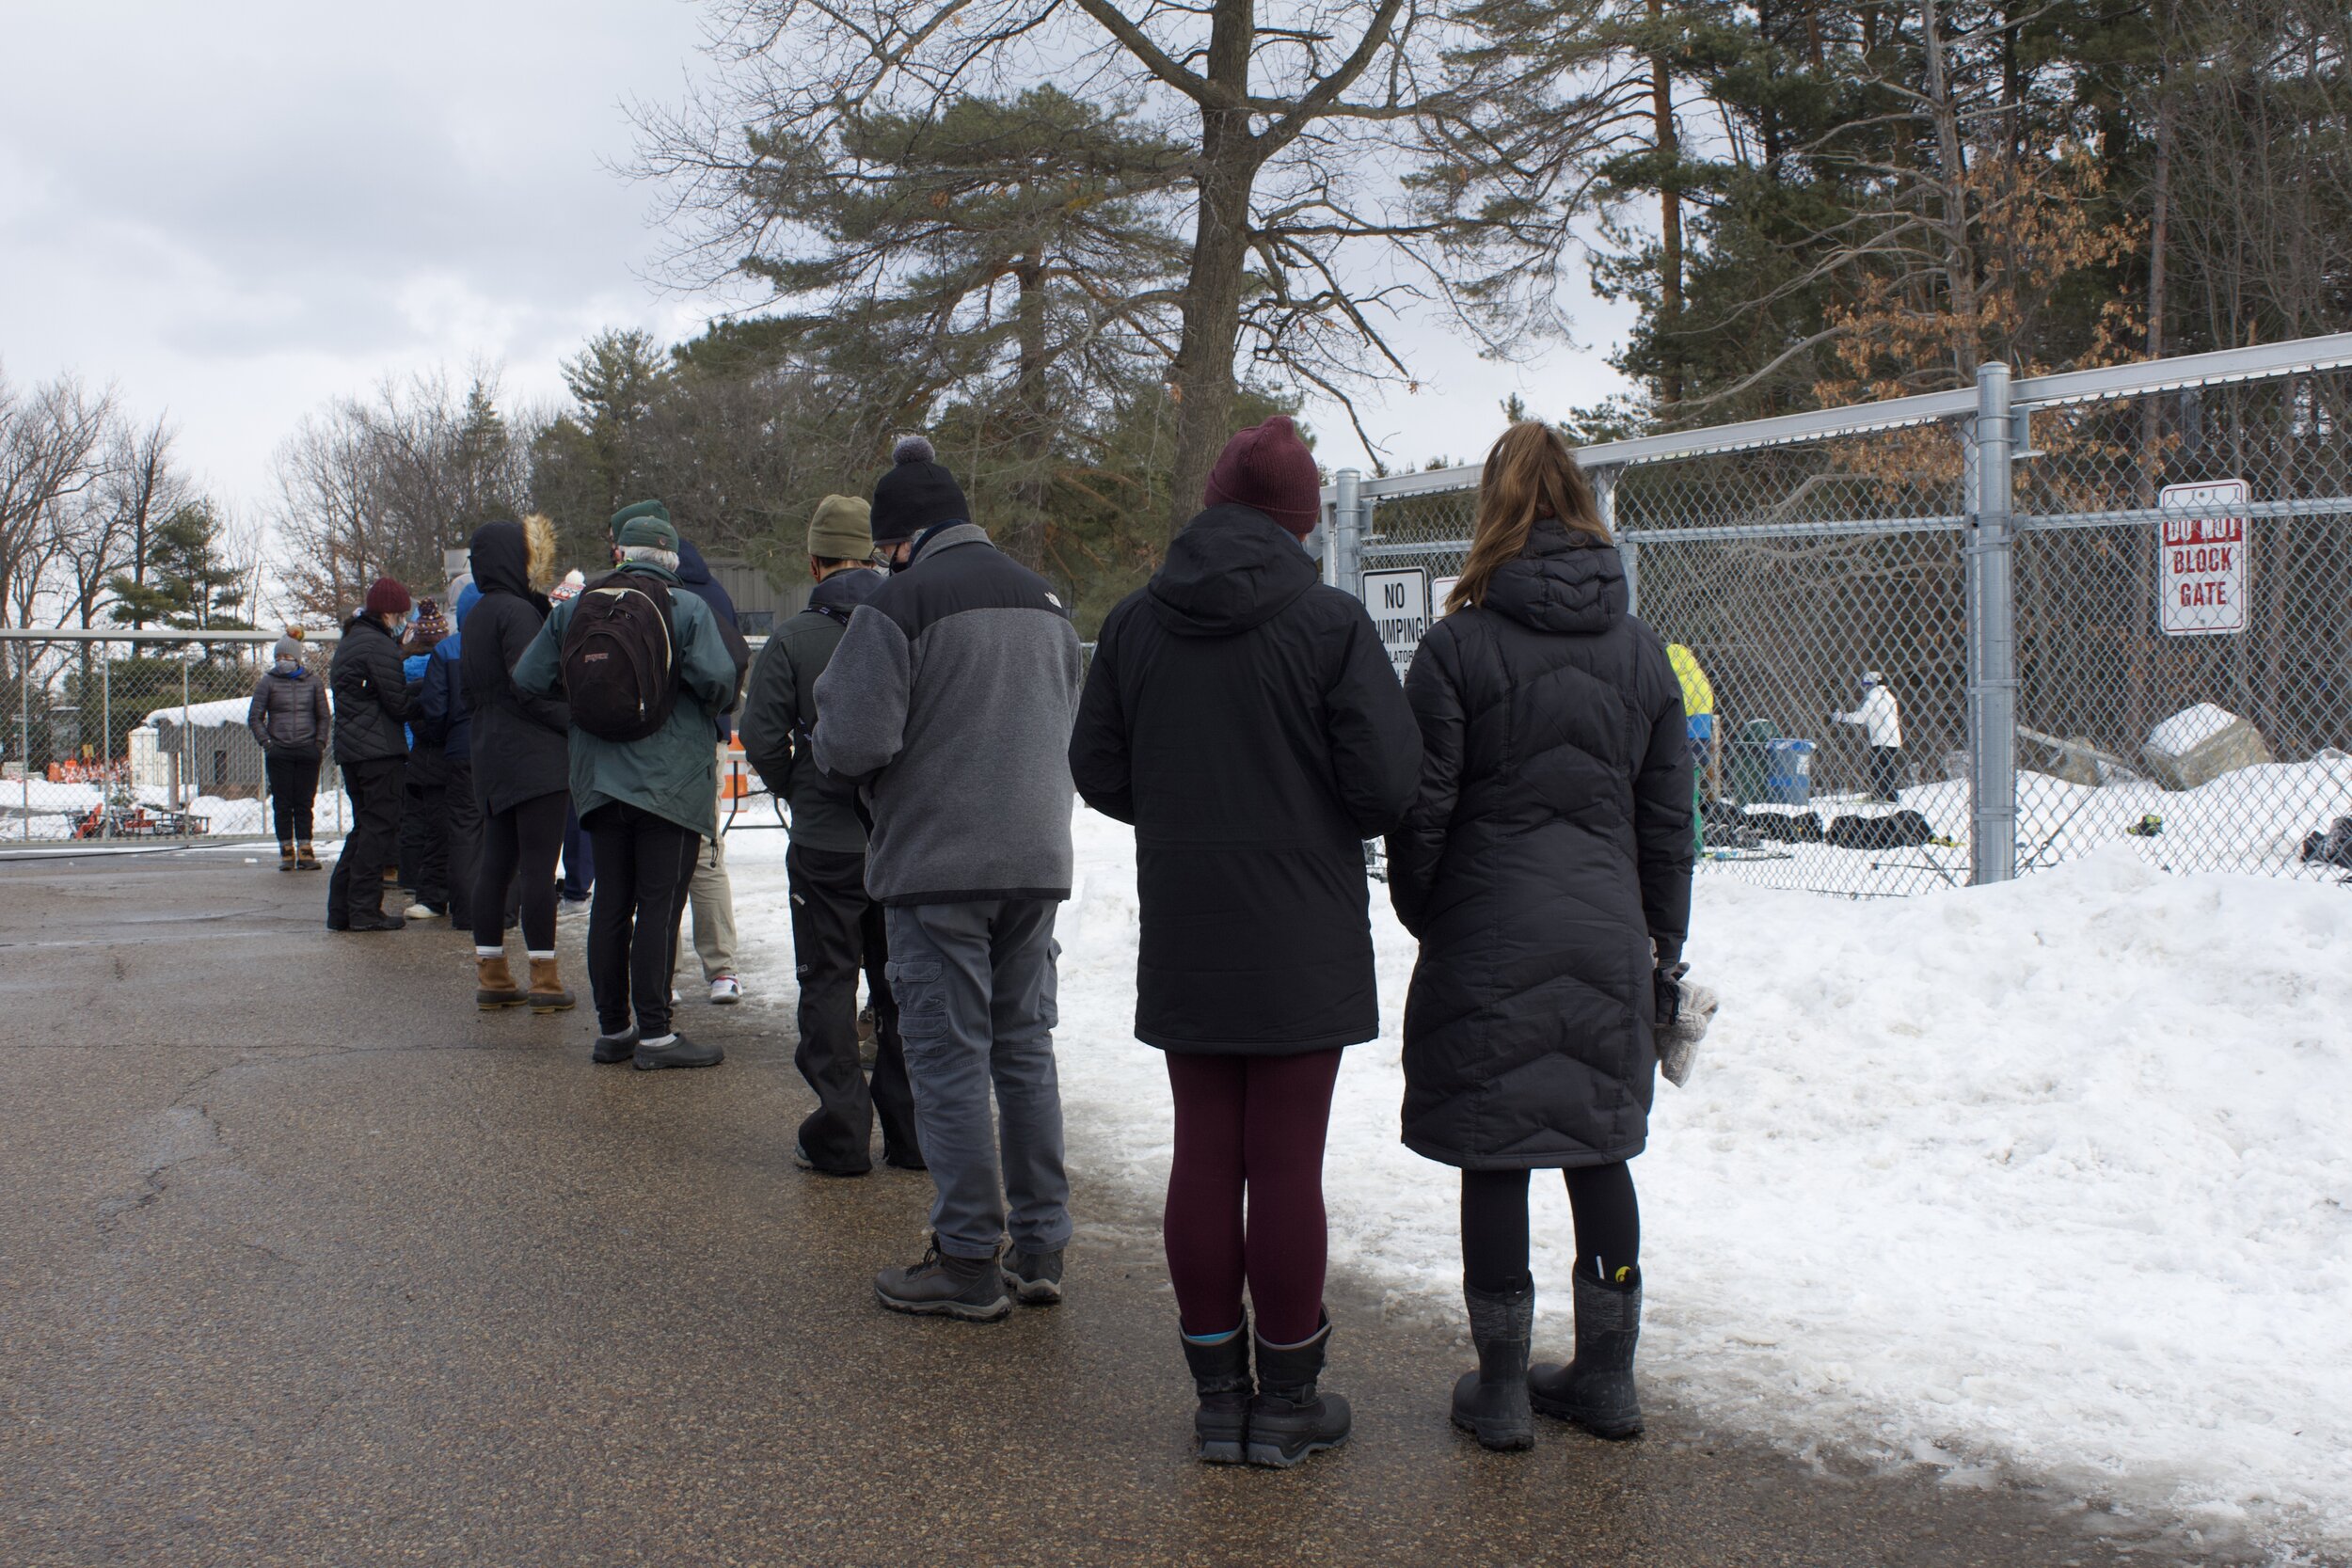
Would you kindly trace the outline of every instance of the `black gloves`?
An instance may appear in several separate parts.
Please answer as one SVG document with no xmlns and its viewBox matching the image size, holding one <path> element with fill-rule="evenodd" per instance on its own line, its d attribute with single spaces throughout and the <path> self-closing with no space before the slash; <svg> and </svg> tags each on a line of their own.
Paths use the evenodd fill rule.
<svg viewBox="0 0 2352 1568">
<path fill-rule="evenodd" d="M 1677 962 L 1671 965 L 1661 964 L 1653 971 L 1654 1024 L 1661 1029 L 1673 1026 L 1679 1018 L 1682 978 L 1689 972 L 1687 963 Z"/>
</svg>

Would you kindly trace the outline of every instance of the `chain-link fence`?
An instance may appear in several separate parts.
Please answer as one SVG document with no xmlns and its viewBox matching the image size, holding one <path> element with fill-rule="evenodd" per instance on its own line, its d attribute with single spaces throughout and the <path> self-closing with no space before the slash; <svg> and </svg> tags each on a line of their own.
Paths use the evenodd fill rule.
<svg viewBox="0 0 2352 1568">
<path fill-rule="evenodd" d="M 2352 336 L 2019 381 L 1988 366 L 1976 389 L 1611 444 L 1581 452 L 1625 552 L 1639 614 L 1687 655 L 1712 694 L 1700 814 L 1707 867 L 1781 886 L 1875 896 L 2011 877 L 2121 843 L 2160 866 L 2344 879 L 2352 862 L 2352 448 L 2346 444 Z M 1464 558 L 1474 525 L 1476 468 L 1363 480 L 1345 474 L 1332 490 L 1324 543 L 1327 577 L 1361 593 L 1402 670 Z"/>
<path fill-rule="evenodd" d="M 268 673 L 274 633 L 109 633 L 0 628 L 0 844 L 212 840 L 269 837 L 271 801 L 262 749 L 246 724 L 255 686 Z M 330 758 L 321 770 L 315 816 L 321 836 L 341 835 L 342 804 L 339 776 Z M 333 633 L 311 639 L 306 663 L 324 681 L 333 644 Z"/>
</svg>

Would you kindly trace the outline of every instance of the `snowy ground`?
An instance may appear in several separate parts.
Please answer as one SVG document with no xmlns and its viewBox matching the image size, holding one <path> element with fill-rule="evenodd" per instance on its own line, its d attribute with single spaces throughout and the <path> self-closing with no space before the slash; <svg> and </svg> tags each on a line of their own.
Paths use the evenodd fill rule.
<svg viewBox="0 0 2352 1568">
<path fill-rule="evenodd" d="M 53 783 L 37 778 L 27 783 L 17 778 L 0 782 L 0 847 L 9 843 L 70 840 L 76 827 L 103 798 L 106 790 L 95 783 Z M 201 794 L 184 800 L 184 809 L 206 821 L 208 832 L 215 835 L 268 835 L 272 831 L 266 801 L 259 799 L 231 800 Z M 341 835 L 345 799 L 339 789 L 322 789 L 314 802 L 315 830 L 322 840 Z M 166 787 L 141 786 L 133 791 L 141 804 L 151 809 L 168 808 L 171 792 Z"/>
<path fill-rule="evenodd" d="M 1702 878 L 1691 958 L 1724 1005 L 1689 1089 L 1661 1085 L 1650 1150 L 1640 1162 L 1649 1291 L 1645 1374 L 1706 1418 L 1801 1449 L 1935 1465 L 1963 1485 L 2010 1471 L 2272 1541 L 2352 1544 L 2352 891 L 2264 877 L 2162 875 L 2127 850 L 2115 849 L 2006 887 L 1863 904 Z M 1152 1195 L 1165 1180 L 1169 1117 L 1159 1055 L 1130 1037 L 1136 921 L 1131 835 L 1084 810 L 1077 816 L 1081 883 L 1063 915 L 1060 1048 L 1074 1153 Z M 1451 1322 L 1460 1315 L 1454 1180 L 1397 1144 L 1399 1022 L 1413 944 L 1376 903 L 1386 1034 L 1348 1054 L 1327 1162 L 1335 1261 L 1388 1287 L 1392 1308 Z M 780 832 L 732 841 L 745 933 L 780 991 L 789 964 Z M 1564 1195 L 1537 1184 L 1538 1276 L 1547 1341 L 1565 1343 L 1570 1229 Z"/>
</svg>

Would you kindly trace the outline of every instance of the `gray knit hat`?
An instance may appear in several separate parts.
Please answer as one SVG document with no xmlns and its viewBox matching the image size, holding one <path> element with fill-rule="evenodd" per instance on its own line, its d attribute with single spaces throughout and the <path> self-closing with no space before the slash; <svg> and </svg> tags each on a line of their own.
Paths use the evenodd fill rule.
<svg viewBox="0 0 2352 1568">
<path fill-rule="evenodd" d="M 873 555 L 874 546 L 870 524 L 870 505 L 866 499 L 841 495 L 829 495 L 818 503 L 807 534 L 807 554 L 820 561 L 863 561 Z"/>
<path fill-rule="evenodd" d="M 303 655 L 303 644 L 289 636 L 278 640 L 272 646 L 273 659 L 283 662 L 300 662 Z"/>
</svg>

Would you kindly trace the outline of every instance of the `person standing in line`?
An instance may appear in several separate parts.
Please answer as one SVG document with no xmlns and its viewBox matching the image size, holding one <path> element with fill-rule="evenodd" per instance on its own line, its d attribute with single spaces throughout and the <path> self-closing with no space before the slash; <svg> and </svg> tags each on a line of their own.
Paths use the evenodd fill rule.
<svg viewBox="0 0 2352 1568">
<path fill-rule="evenodd" d="M 1174 539 L 1161 571 L 1109 613 L 1098 642 L 1070 752 L 1076 788 L 1094 809 L 1136 827 L 1141 924 L 1136 1036 L 1164 1052 L 1175 1107 L 1175 1144 L 1163 1226 L 1184 1354 L 1197 1386 L 1197 1451 L 1205 1462 L 1288 1465 L 1347 1438 L 1352 1416 L 1343 1397 L 1317 1391 L 1332 1330 L 1322 1301 L 1327 1248 L 1322 1167 L 1330 1102 L 1343 1048 L 1376 1037 L 1380 1027 L 1362 841 L 1396 826 L 1420 777 L 1421 736 L 1372 619 L 1354 595 L 1325 584 L 1301 545 L 1321 515 L 1317 465 L 1286 417 L 1235 435 L 1210 474 L 1203 511 Z M 1256 1316 L 1254 1385 L 1245 1284 Z"/>
<path fill-rule="evenodd" d="M 874 1285 L 888 1309 L 993 1322 L 1011 1311 L 1009 1290 L 1026 1304 L 1058 1302 L 1070 1226 L 1060 1101 L 1051 1032 L 1057 1020 L 1054 919 L 1073 882 L 1073 791 L 1067 752 L 1083 667 L 1081 644 L 1065 609 L 1041 578 L 994 548 L 927 439 L 904 437 L 873 489 L 870 531 L 895 575 L 857 610 L 817 687 L 813 755 L 818 767 L 862 788 L 872 820 L 866 886 L 886 911 L 890 986 L 897 1001 L 923 1156 L 933 1177 L 932 1244 L 918 1263 L 882 1271 Z M 1013 1251 L 998 1262 L 1008 1229 Z"/>
<path fill-rule="evenodd" d="M 444 793 L 447 845 L 448 913 L 452 929 L 470 931 L 473 890 L 482 860 L 484 820 L 472 780 L 470 711 L 466 705 L 461 671 L 463 625 L 469 612 L 483 597 L 469 574 L 460 576 L 451 586 L 452 629 L 432 646 L 425 667 L 415 726 L 440 738 L 446 779 Z"/>
<path fill-rule="evenodd" d="M 398 639 L 410 618 L 411 597 L 404 584 L 389 577 L 377 578 L 368 591 L 362 610 L 346 624 L 329 667 L 334 706 L 333 747 L 352 805 L 352 822 L 329 879 L 328 929 L 339 931 L 402 930 L 405 920 L 383 911 L 384 867 L 396 862 L 407 748 L 404 726 L 410 705 Z"/>
<path fill-rule="evenodd" d="M 567 805 L 563 834 L 558 889 L 560 915 L 585 914 L 595 881 L 593 850 L 575 806 Z M 548 591 L 550 606 L 574 600 L 585 584 L 584 573 L 574 567 Z M 547 560 L 552 563 L 554 546 L 551 534 L 546 544 Z M 534 580 L 540 542 L 533 537 Z"/>
<path fill-rule="evenodd" d="M 1391 902 L 1421 948 L 1406 1005 L 1404 1142 L 1424 1157 L 1460 1168 L 1465 1293 L 1480 1366 L 1454 1386 L 1452 1420 L 1487 1449 L 1522 1449 L 1534 1442 L 1532 1409 L 1615 1439 L 1643 1426 L 1632 1373 L 1642 1301 L 1638 1209 L 1628 1160 L 1643 1151 L 1657 1068 L 1655 1025 L 1669 1022 L 1691 903 L 1692 774 L 1680 689 L 1661 640 L 1630 613 L 1625 569 L 1573 453 L 1551 426 L 1523 421 L 1504 432 L 1486 461 L 1471 551 L 1448 608 L 1418 649 L 1405 686 L 1424 738 L 1421 784 L 1403 823 L 1388 839 Z M 1534 1307 L 1527 1200 L 1531 1169 L 1563 1169 L 1573 1212 L 1575 1355 L 1566 1366 L 1528 1366 Z"/>
<path fill-rule="evenodd" d="M 247 726 L 263 751 L 265 777 L 280 854 L 280 872 L 319 868 L 312 843 L 314 800 L 322 764 L 333 724 L 326 683 L 313 676 L 302 661 L 302 643 L 291 638 L 280 638 L 273 646 L 273 666 L 258 681 L 248 708 Z"/>
<path fill-rule="evenodd" d="M 807 533 L 809 569 L 814 584 L 806 607 L 775 630 L 753 669 L 739 729 L 747 758 L 777 799 L 788 802 L 790 840 L 787 861 L 799 993 L 795 1064 L 819 1102 L 795 1132 L 794 1157 L 805 1168 L 846 1178 L 871 1170 L 870 1138 L 879 1113 L 885 1163 L 899 1168 L 923 1169 L 897 1007 L 886 976 L 888 952 L 884 911 L 866 891 L 867 836 L 852 788 L 818 769 L 810 754 L 816 687 L 857 607 L 872 599 L 887 578 L 874 567 L 867 501 L 831 495 L 818 504 Z M 871 1085 L 861 1068 L 857 989 L 862 969 L 874 999 L 876 1051 Z"/>
<path fill-rule="evenodd" d="M 742 986 L 736 966 L 737 937 L 731 884 L 725 863 L 725 843 L 714 802 L 713 822 L 698 853 L 689 893 L 693 944 L 712 1005 L 735 1005 L 741 1001 Z M 737 666 L 738 693 L 750 666 L 750 650 L 740 632 L 738 614 L 730 594 L 711 575 L 703 557 L 691 541 L 679 537 L 680 583 L 707 604 Z M 722 774 L 729 764 L 733 731 L 732 714 L 739 705 L 733 700 L 716 722 L 716 752 Z"/>
<path fill-rule="evenodd" d="M 493 521 L 476 531 L 469 545 L 469 567 L 481 598 L 467 615 L 458 651 L 459 686 L 470 721 L 471 780 L 483 823 L 483 848 L 471 899 L 478 1006 L 488 1011 L 525 1004 L 539 1015 L 569 1010 L 576 999 L 562 984 L 556 953 L 555 865 L 567 802 L 569 715 L 564 702 L 517 683 L 512 670 L 545 626 L 548 602 L 532 587 L 525 528 L 512 521 Z M 528 990 L 516 985 L 504 950 L 505 910 L 516 878 L 520 878 L 520 915 L 530 971 Z"/>
<path fill-rule="evenodd" d="M 434 646 L 450 633 L 449 621 L 435 599 L 420 599 L 404 642 L 404 673 L 410 687 L 409 759 L 405 777 L 401 859 L 414 902 L 403 912 L 409 921 L 436 920 L 446 914 L 451 901 L 447 801 L 448 772 L 441 729 L 426 721 L 422 705 L 423 685 Z"/>
<path fill-rule="evenodd" d="M 1829 714 L 1831 721 L 1861 728 L 1869 750 L 1869 793 L 1872 800 L 1899 803 L 1903 751 L 1899 705 L 1879 672 L 1869 671 L 1861 677 L 1863 699 L 1857 710 Z"/>
<path fill-rule="evenodd" d="M 714 820 L 717 779 L 712 728 L 736 693 L 737 665 L 708 607 L 677 581 L 677 536 L 658 500 L 625 507 L 612 520 L 623 564 L 554 610 L 513 671 L 516 687 L 548 700 L 561 690 L 569 698 L 569 792 L 596 848 L 598 874 L 590 916 L 587 957 L 599 1032 L 591 1052 L 596 1063 L 631 1062 L 640 1070 L 713 1067 L 724 1060 L 722 1047 L 691 1041 L 672 1027 L 671 1000 L 681 917 L 702 835 Z M 606 704 L 624 699 L 630 713 L 625 727 Z M 644 722 L 657 726 L 628 738 L 620 731 Z M 584 619 L 590 635 L 568 636 Z M 612 679 L 625 665 L 634 672 L 627 680 Z"/>
</svg>

